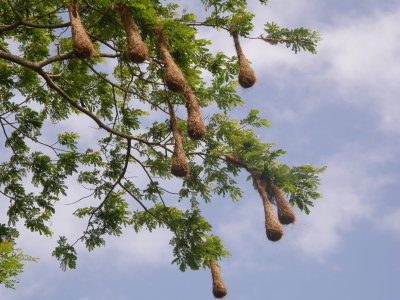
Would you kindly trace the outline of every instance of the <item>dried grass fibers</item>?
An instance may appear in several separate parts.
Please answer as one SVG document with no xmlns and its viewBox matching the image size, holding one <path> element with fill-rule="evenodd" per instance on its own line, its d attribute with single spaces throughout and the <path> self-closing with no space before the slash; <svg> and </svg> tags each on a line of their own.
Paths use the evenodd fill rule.
<svg viewBox="0 0 400 300">
<path fill-rule="evenodd" d="M 173 136 L 175 141 L 174 150 L 172 157 L 171 168 L 171 173 L 178 177 L 184 177 L 190 175 L 190 168 L 187 162 L 186 155 L 183 146 L 183 136 L 181 130 L 178 125 L 177 120 L 173 108 L 171 104 L 169 104 L 170 120 L 170 124 Z"/>
<path fill-rule="evenodd" d="M 281 239 L 284 233 L 282 225 L 276 217 L 274 212 L 268 195 L 266 189 L 266 182 L 261 179 L 256 179 L 255 182 L 256 187 L 263 201 L 264 210 L 265 216 L 265 225 L 267 237 L 270 240 L 275 242 Z"/>
<path fill-rule="evenodd" d="M 138 27 L 137 25 L 131 16 L 129 12 L 128 6 L 124 3 L 119 3 L 117 7 L 126 35 L 128 51 L 128 56 L 131 61 L 135 63 L 141 63 L 149 58 L 149 51 L 147 45 L 143 42 L 139 33 Z"/>
<path fill-rule="evenodd" d="M 256 76 L 248 61 L 243 52 L 239 41 L 239 36 L 238 32 L 233 32 L 232 34 L 236 50 L 239 63 L 239 75 L 238 80 L 240 84 L 243 88 L 249 88 L 255 84 L 256 80 Z"/>
<path fill-rule="evenodd" d="M 72 41 L 73 51 L 76 57 L 81 58 L 89 58 L 95 56 L 96 52 L 90 39 L 82 23 L 79 13 L 79 5 L 77 1 L 71 0 L 68 4 L 68 8 L 71 25 L 72 37 Z"/>
<path fill-rule="evenodd" d="M 199 140 L 205 137 L 206 133 L 206 129 L 203 118 L 201 114 L 200 108 L 195 95 L 192 90 L 188 88 L 185 93 L 186 106 L 188 115 L 187 126 L 188 134 L 192 139 Z"/>
<path fill-rule="evenodd" d="M 222 298 L 227 295 L 227 289 L 222 279 L 220 272 L 220 270 L 216 262 L 211 260 L 210 263 L 211 273 L 212 275 L 213 287 L 212 291 L 215 298 Z"/>
<path fill-rule="evenodd" d="M 276 205 L 278 210 L 278 218 L 281 224 L 287 225 L 295 222 L 296 218 L 295 214 L 292 208 L 289 203 L 288 203 L 284 197 L 283 192 L 277 185 L 270 181 L 267 185 L 267 190 L 268 188 L 269 193 L 273 195 L 276 201 Z"/>
<path fill-rule="evenodd" d="M 182 72 L 170 54 L 167 48 L 163 31 L 161 27 L 156 27 L 155 30 L 157 41 L 159 44 L 160 49 L 165 69 L 164 70 L 164 79 L 169 90 L 178 93 L 184 93 L 188 85 L 184 76 Z"/>
</svg>

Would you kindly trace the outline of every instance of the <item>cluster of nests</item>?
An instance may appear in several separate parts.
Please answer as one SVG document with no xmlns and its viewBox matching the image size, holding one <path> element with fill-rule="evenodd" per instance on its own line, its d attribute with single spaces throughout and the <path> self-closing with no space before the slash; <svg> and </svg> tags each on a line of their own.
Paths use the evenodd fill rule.
<svg viewBox="0 0 400 300">
<path fill-rule="evenodd" d="M 206 134 L 206 127 L 195 95 L 181 70 L 169 52 L 162 25 L 153 29 L 159 47 L 164 68 L 164 78 L 167 88 L 171 91 L 182 95 L 185 99 L 188 118 L 187 123 L 187 132 L 190 138 L 197 140 L 203 139 Z M 295 221 L 294 211 L 286 201 L 280 188 L 266 179 L 260 179 L 254 179 L 255 186 L 259 192 L 264 204 L 266 233 L 269 240 L 278 241 L 283 235 L 282 224 L 289 224 Z M 127 50 L 128 58 L 135 63 L 142 63 L 149 58 L 149 51 L 148 47 L 141 38 L 138 27 L 130 14 L 127 4 L 120 2 L 115 8 L 119 15 L 126 34 Z M 72 42 L 74 55 L 79 58 L 89 58 L 97 55 L 92 43 L 82 23 L 79 12 L 79 3 L 75 0 L 69 0 L 68 7 L 72 33 Z M 183 134 L 178 124 L 172 104 L 168 103 L 170 118 L 170 126 L 175 142 L 171 165 L 171 174 L 180 177 L 184 177 L 190 175 L 190 169 L 183 146 Z M 244 54 L 241 48 L 238 31 L 231 32 L 237 54 L 239 66 L 239 73 L 238 80 L 241 86 L 245 88 L 253 86 L 256 80 L 256 76 Z M 213 293 L 216 298 L 223 298 L 227 293 L 227 289 L 221 278 L 219 267 L 215 261 L 210 261 L 210 266 L 213 282 Z M 232 156 L 226 155 L 226 161 L 237 166 L 245 167 L 243 163 Z M 278 219 L 274 213 L 271 203 L 275 204 L 278 209 Z"/>
</svg>

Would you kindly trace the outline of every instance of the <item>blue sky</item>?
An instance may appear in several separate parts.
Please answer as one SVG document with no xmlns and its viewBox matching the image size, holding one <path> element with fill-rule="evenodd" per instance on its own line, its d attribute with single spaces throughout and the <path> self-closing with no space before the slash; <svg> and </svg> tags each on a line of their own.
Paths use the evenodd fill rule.
<svg viewBox="0 0 400 300">
<path fill-rule="evenodd" d="M 283 46 L 271 46 L 260 41 L 243 41 L 242 45 L 258 76 L 258 81 L 253 89 L 239 91 L 247 105 L 234 113 L 239 115 L 252 108 L 260 109 L 262 116 L 272 121 L 272 127 L 258 132 L 265 142 L 273 142 L 289 152 L 282 161 L 295 165 L 307 163 L 329 167 L 322 177 L 321 191 L 323 195 L 308 217 L 298 212 L 298 220 L 295 225 L 286 228 L 286 234 L 279 243 L 271 243 L 265 238 L 261 200 L 243 174 L 241 182 L 246 194 L 238 204 L 222 198 L 202 207 L 217 234 L 223 238 L 233 256 L 221 262 L 222 274 L 229 291 L 227 300 L 287 300 L 291 299 L 392 300 L 400 299 L 400 262 L 398 255 L 400 248 L 399 158 L 400 152 L 400 26 L 400 4 L 396 1 L 271 0 L 267 7 L 252 3 L 251 8 L 257 16 L 254 37 L 260 33 L 265 22 L 273 21 L 282 26 L 311 28 L 321 32 L 324 39 L 319 46 L 317 55 L 302 53 L 296 55 Z M 32 255 L 40 258 L 38 263 L 28 265 L 15 292 L 0 287 L 0 300 L 23 299 L 71 299 L 75 300 L 130 299 L 146 300 L 155 299 L 212 299 L 210 272 L 202 271 L 181 273 L 175 265 L 169 265 L 172 258 L 169 243 L 170 233 L 160 230 L 150 234 L 145 232 L 139 235 L 128 230 L 122 238 L 109 238 L 107 246 L 88 253 L 84 248 L 79 251 L 78 270 L 61 272 L 56 261 L 50 254 L 56 241 L 24 232 L 18 244 Z M 53 221 L 56 232 L 75 237 L 83 225 L 68 216 L 75 208 L 61 205 L 61 211 Z M 205 28 L 198 35 L 216 41 L 210 49 L 234 54 L 233 45 L 226 33 Z M 96 133 L 91 122 L 82 123 L 87 139 L 93 138 Z M 70 202 L 79 197 L 80 190 L 71 190 L 71 197 L 64 202 Z M 187 7 L 198 10 L 197 2 L 193 1 Z M 63 124 L 74 128 L 73 120 Z"/>
</svg>

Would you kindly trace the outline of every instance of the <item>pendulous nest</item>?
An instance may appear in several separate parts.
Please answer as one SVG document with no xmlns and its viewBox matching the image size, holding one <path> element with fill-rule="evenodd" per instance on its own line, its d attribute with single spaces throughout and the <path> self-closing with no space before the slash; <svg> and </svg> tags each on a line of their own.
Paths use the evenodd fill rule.
<svg viewBox="0 0 400 300">
<path fill-rule="evenodd" d="M 248 61 L 243 52 L 239 41 L 239 35 L 237 31 L 233 32 L 232 33 L 232 34 L 237 54 L 239 65 L 239 76 L 238 80 L 240 84 L 243 88 L 249 88 L 255 84 L 256 80 L 256 76 Z"/>
<path fill-rule="evenodd" d="M 117 9 L 119 13 L 126 35 L 128 50 L 128 56 L 131 61 L 135 63 L 141 63 L 149 58 L 149 51 L 147 46 L 142 40 L 137 26 L 135 22 L 129 13 L 128 7 L 125 3 L 121 3 L 117 5 Z"/>
<path fill-rule="evenodd" d="M 73 51 L 76 57 L 81 58 L 89 58 L 95 56 L 96 52 L 90 39 L 82 23 L 79 13 L 79 5 L 77 1 L 71 0 L 68 4 L 68 8 L 71 26 L 72 36 L 72 41 Z"/>
<path fill-rule="evenodd" d="M 220 270 L 216 262 L 211 260 L 210 263 L 211 272 L 212 276 L 213 283 L 213 287 L 212 291 L 215 298 L 222 298 L 227 295 L 227 289 L 222 279 L 220 272 Z"/>
<path fill-rule="evenodd" d="M 183 136 L 181 130 L 178 125 L 177 120 L 173 108 L 171 104 L 169 104 L 170 120 L 170 124 L 173 136 L 175 141 L 174 150 L 172 157 L 171 168 L 171 173 L 178 177 L 184 177 L 190 175 L 190 168 L 187 162 L 186 155 L 183 146 Z"/>
<path fill-rule="evenodd" d="M 295 222 L 296 218 L 295 214 L 292 208 L 289 204 L 284 197 L 282 190 L 276 185 L 272 182 L 268 182 L 267 185 L 267 189 L 269 194 L 274 196 L 273 197 L 275 198 L 276 204 L 278 211 L 278 218 L 281 224 L 287 225 Z"/>
<path fill-rule="evenodd" d="M 159 44 L 161 54 L 165 69 L 164 70 L 164 76 L 165 82 L 169 90 L 178 93 L 183 93 L 187 90 L 188 85 L 184 76 L 182 72 L 170 54 L 167 48 L 163 31 L 161 27 L 156 27 L 155 30 L 156 37 Z"/>
<path fill-rule="evenodd" d="M 284 233 L 282 225 L 277 218 L 274 213 L 268 194 L 266 190 L 266 184 L 265 180 L 259 179 L 255 179 L 255 184 L 258 191 L 263 201 L 264 210 L 265 214 L 265 225 L 267 237 L 270 241 L 277 241 L 281 239 Z"/>
<path fill-rule="evenodd" d="M 199 140 L 205 137 L 206 133 L 206 129 L 203 118 L 201 114 L 200 108 L 195 95 L 192 90 L 188 88 L 185 93 L 186 106 L 188 115 L 187 124 L 188 135 L 193 139 Z"/>
</svg>

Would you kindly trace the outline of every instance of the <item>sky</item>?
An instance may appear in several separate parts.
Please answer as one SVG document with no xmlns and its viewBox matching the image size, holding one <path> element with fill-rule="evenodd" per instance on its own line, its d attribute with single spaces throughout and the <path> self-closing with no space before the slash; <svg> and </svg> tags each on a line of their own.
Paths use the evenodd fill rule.
<svg viewBox="0 0 400 300">
<path fill-rule="evenodd" d="M 399 1 L 345 0 L 270 0 L 268 6 L 260 6 L 253 0 L 250 9 L 256 14 L 254 36 L 261 34 L 264 23 L 273 21 L 284 27 L 304 27 L 320 31 L 324 39 L 319 44 L 317 54 L 301 53 L 296 55 L 284 46 L 272 46 L 256 40 L 242 40 L 242 46 L 258 77 L 256 85 L 249 90 L 237 90 L 246 102 L 245 106 L 234 112 L 237 117 L 253 108 L 259 109 L 262 117 L 272 121 L 272 128 L 257 130 L 264 142 L 274 142 L 289 153 L 281 159 L 291 165 L 310 164 L 329 167 L 322 176 L 321 191 L 323 198 L 319 199 L 309 216 L 298 211 L 296 224 L 287 227 L 284 237 L 277 243 L 268 242 L 264 232 L 262 203 L 243 173 L 239 180 L 245 191 L 243 199 L 235 204 L 229 199 L 219 198 L 201 207 L 216 232 L 223 240 L 233 256 L 220 263 L 223 277 L 229 294 L 224 298 L 230 300 L 290 300 L 294 299 L 389 300 L 400 300 L 400 207 L 398 187 L 400 182 L 400 98 L 400 5 Z M 0 300 L 40 299 L 91 300 L 213 299 L 211 291 L 211 277 L 208 270 L 180 272 L 176 265 L 171 265 L 170 233 L 164 230 L 137 234 L 128 229 L 122 237 L 108 239 L 106 246 L 89 253 L 80 247 L 77 270 L 62 272 L 56 260 L 50 256 L 57 239 L 49 239 L 23 231 L 17 244 L 31 255 L 40 258 L 39 262 L 27 264 L 16 291 L 0 288 Z M 79 198 L 80 190 L 73 189 L 53 221 L 55 231 L 74 237 L 83 224 L 68 215 L 75 209 L 64 204 Z M 214 41 L 211 50 L 235 54 L 229 35 L 206 28 L 199 31 L 199 36 Z M 97 134 L 91 121 L 81 124 L 88 140 Z M 199 1 L 181 2 L 190 9 L 199 11 Z M 63 126 L 74 128 L 74 120 L 70 120 Z M 4 211 L 6 204 L 0 203 L 0 211 Z M 0 212 L 0 220 L 4 220 L 4 214 Z"/>
</svg>

